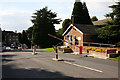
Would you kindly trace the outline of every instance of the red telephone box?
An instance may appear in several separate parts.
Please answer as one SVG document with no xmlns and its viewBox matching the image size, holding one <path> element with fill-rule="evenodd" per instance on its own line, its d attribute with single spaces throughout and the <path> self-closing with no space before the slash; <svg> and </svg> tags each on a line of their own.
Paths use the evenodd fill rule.
<svg viewBox="0 0 120 80">
<path fill-rule="evenodd" d="M 79 46 L 79 54 L 82 54 L 82 46 Z"/>
</svg>

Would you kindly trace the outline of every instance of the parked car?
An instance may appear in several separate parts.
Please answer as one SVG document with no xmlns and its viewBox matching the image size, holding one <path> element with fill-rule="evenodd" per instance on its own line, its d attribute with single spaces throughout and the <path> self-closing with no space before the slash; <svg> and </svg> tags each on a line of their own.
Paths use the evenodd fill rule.
<svg viewBox="0 0 120 80">
<path fill-rule="evenodd" d="M 0 51 L 5 51 L 6 50 L 6 46 L 5 45 L 1 45 L 3 46 L 0 46 Z"/>
<path fill-rule="evenodd" d="M 18 46 L 14 44 L 11 44 L 10 48 L 13 49 L 18 49 Z"/>
</svg>

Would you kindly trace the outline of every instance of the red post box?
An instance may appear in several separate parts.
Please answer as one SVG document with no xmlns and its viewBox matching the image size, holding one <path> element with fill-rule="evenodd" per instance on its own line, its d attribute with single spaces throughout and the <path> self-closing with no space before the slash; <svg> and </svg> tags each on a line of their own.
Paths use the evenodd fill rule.
<svg viewBox="0 0 120 80">
<path fill-rule="evenodd" d="M 21 49 L 23 48 L 19 48 L 19 51 L 23 50 Z"/>
<path fill-rule="evenodd" d="M 82 46 L 79 46 L 79 54 L 82 54 Z"/>
</svg>

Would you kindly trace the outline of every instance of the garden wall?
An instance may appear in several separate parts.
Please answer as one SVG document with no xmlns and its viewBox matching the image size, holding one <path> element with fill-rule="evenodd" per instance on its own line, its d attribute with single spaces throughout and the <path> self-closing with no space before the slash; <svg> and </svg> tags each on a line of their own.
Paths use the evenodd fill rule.
<svg viewBox="0 0 120 80">
<path fill-rule="evenodd" d="M 118 53 L 115 52 L 119 49 L 115 48 L 111 48 L 99 47 L 98 47 L 84 46 L 82 51 L 84 52 L 82 53 L 89 53 L 89 55 L 97 58 L 107 59 L 108 58 L 119 56 Z"/>
</svg>

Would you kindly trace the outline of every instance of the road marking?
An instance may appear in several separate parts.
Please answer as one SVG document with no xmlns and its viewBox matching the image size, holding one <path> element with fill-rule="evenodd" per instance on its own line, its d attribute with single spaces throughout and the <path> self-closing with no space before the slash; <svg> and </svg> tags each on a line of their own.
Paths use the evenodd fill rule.
<svg viewBox="0 0 120 80">
<path fill-rule="evenodd" d="M 64 61 L 65 63 L 70 64 L 75 66 L 80 67 L 87 69 L 98 72 L 102 73 L 103 71 L 96 69 L 95 69 L 88 67 L 76 64 L 71 63 L 66 61 Z"/>
</svg>

